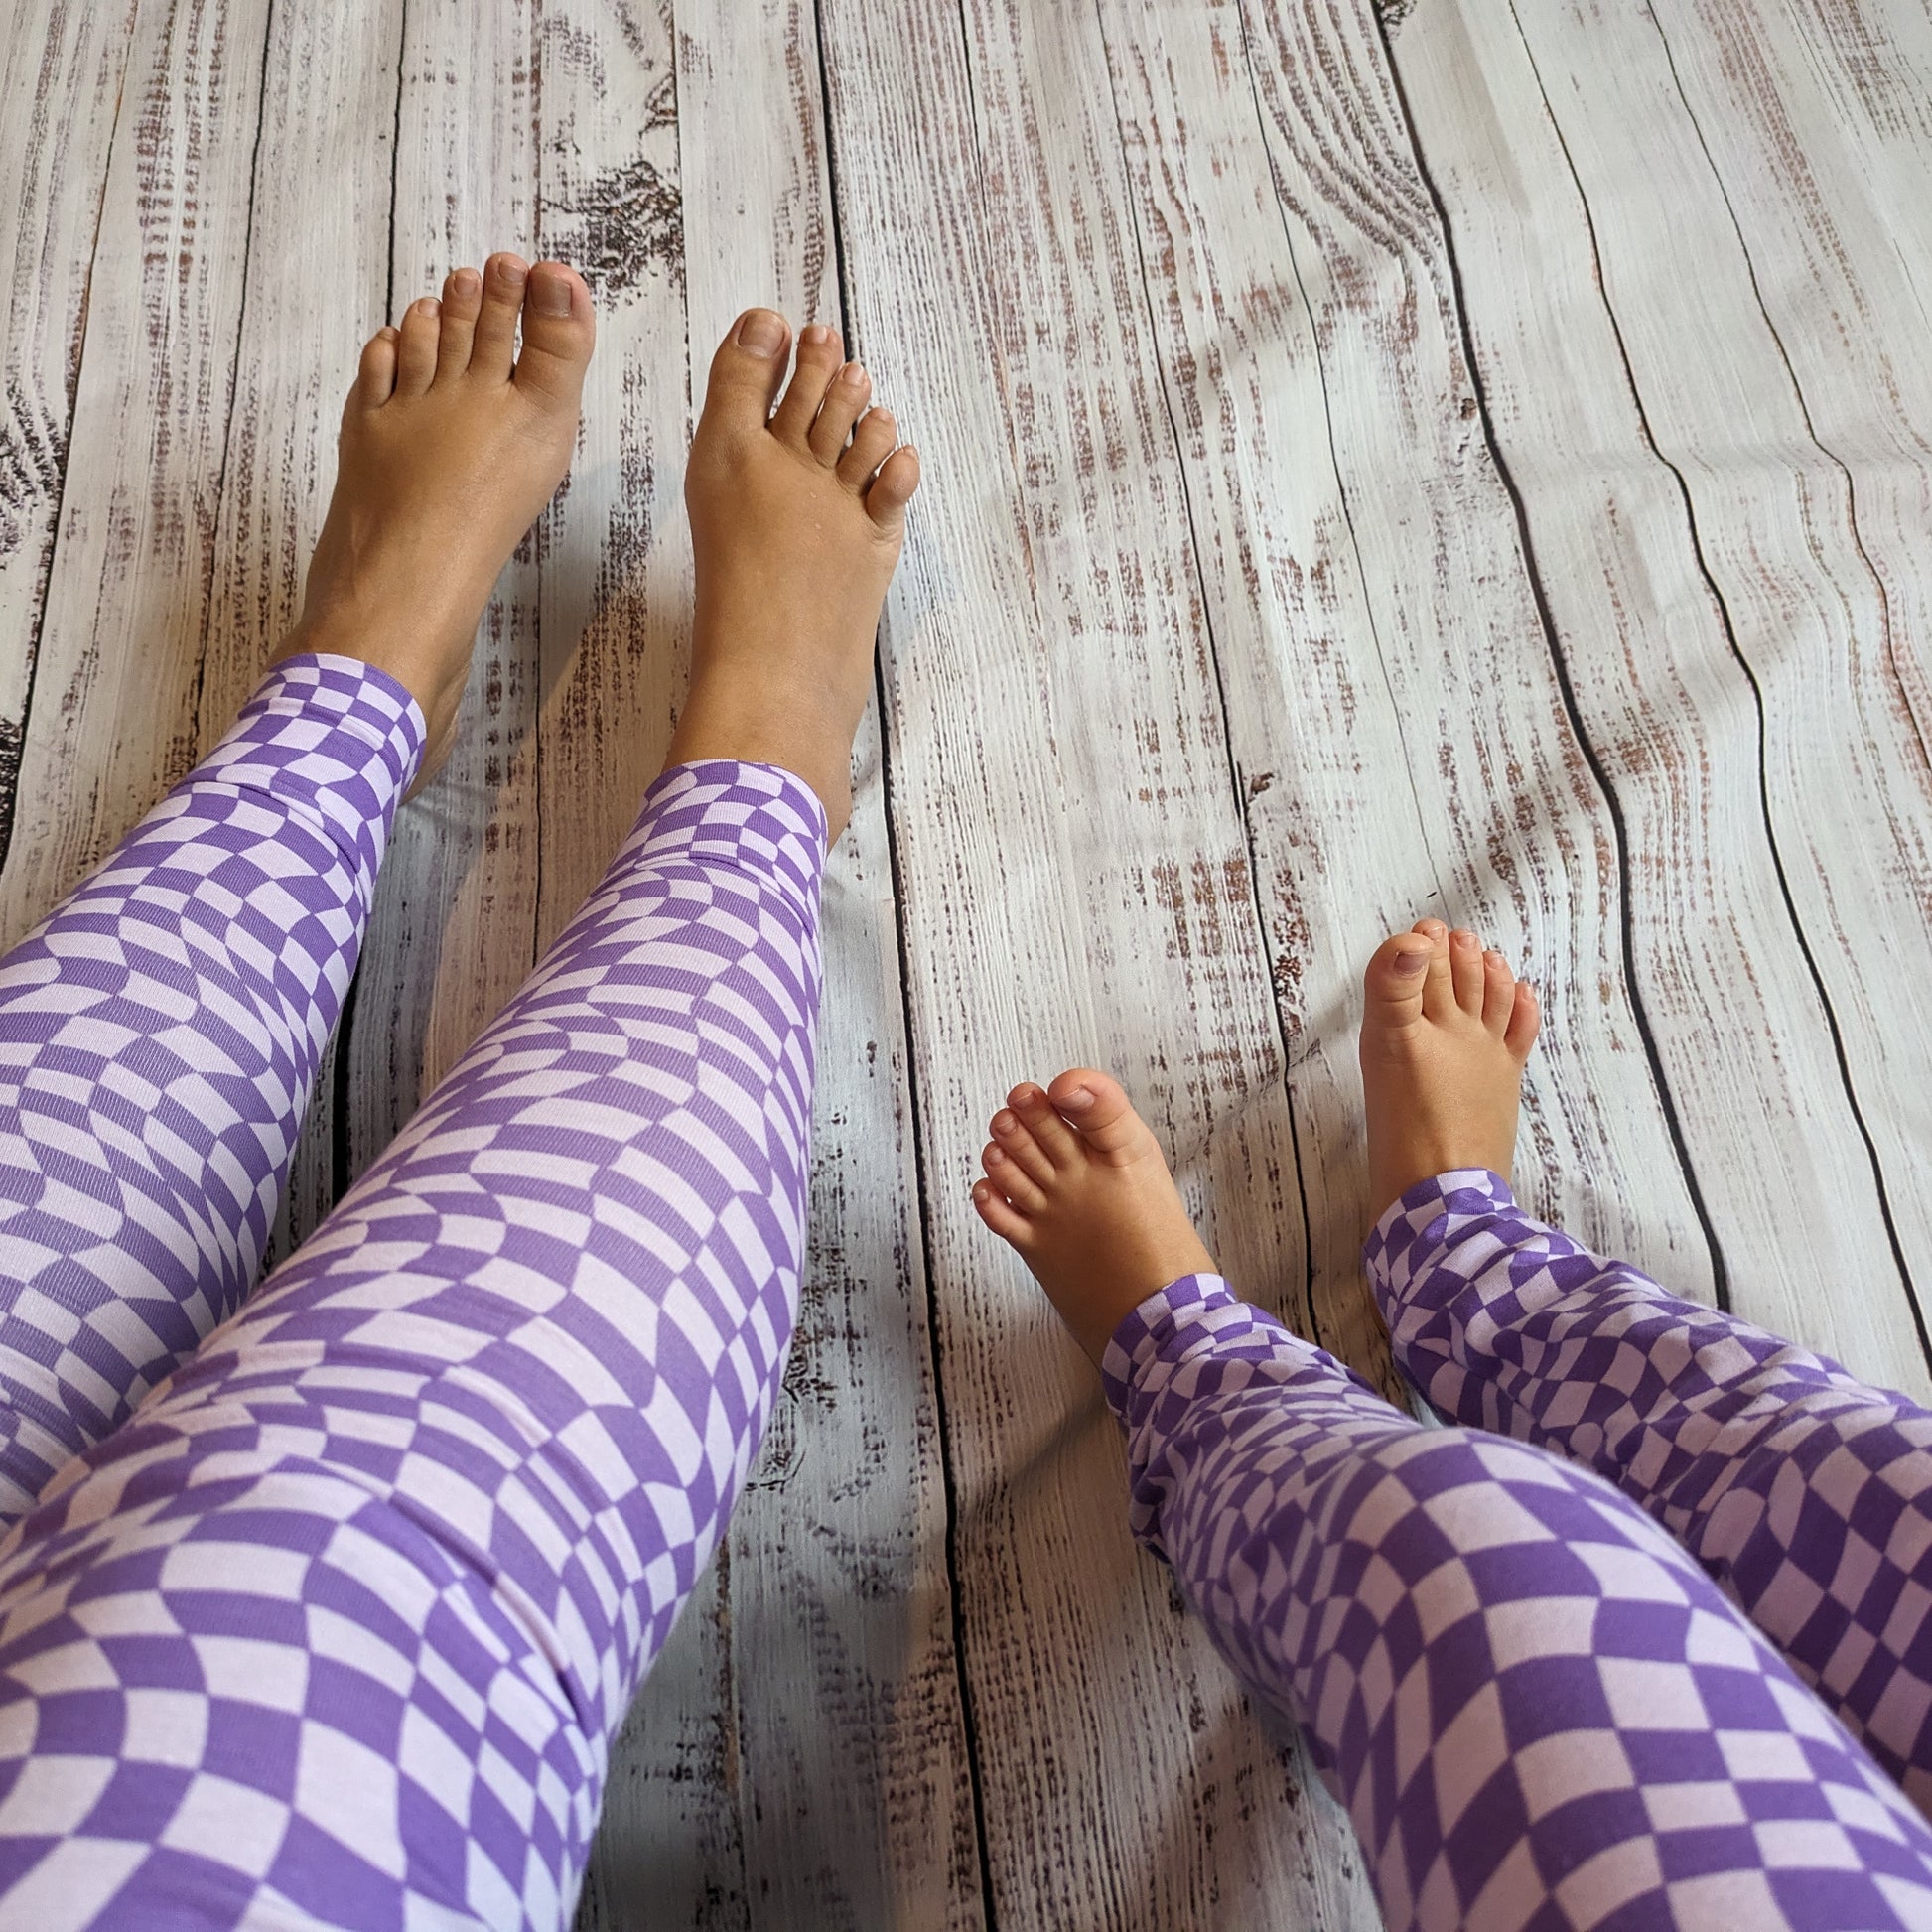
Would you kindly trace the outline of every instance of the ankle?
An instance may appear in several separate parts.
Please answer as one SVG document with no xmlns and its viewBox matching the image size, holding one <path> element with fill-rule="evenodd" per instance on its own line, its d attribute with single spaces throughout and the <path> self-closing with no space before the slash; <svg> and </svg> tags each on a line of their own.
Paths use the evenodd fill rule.
<svg viewBox="0 0 1932 1932">
<path fill-rule="evenodd" d="M 683 707 L 666 756 L 666 766 L 716 759 L 772 765 L 797 775 L 819 798 L 828 816 L 828 844 L 837 839 L 851 815 L 850 759 L 857 718 L 846 719 L 819 691 L 792 687 L 780 678 L 759 675 L 754 689 L 745 678 L 713 674 L 695 683 Z"/>
</svg>

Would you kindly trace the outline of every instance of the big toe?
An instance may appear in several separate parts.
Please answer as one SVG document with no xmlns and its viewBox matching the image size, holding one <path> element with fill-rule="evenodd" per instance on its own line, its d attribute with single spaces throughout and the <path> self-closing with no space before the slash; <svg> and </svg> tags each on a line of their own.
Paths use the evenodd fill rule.
<svg viewBox="0 0 1932 1932">
<path fill-rule="evenodd" d="M 526 280 L 522 316 L 522 343 L 513 377 L 518 387 L 557 407 L 575 410 L 580 400 L 584 375 L 594 346 L 596 330 L 593 298 L 581 275 L 558 261 L 536 263 Z"/>
<path fill-rule="evenodd" d="M 783 317 L 770 309 L 757 308 L 744 312 L 715 354 L 710 371 L 701 427 L 721 428 L 736 434 L 762 430 L 769 419 L 772 401 L 785 370 L 790 330 Z"/>
<path fill-rule="evenodd" d="M 1064 1071 L 1048 1086 L 1047 1093 L 1054 1109 L 1072 1124 L 1089 1145 L 1101 1152 L 1112 1154 L 1132 1151 L 1152 1135 L 1120 1086 L 1110 1075 L 1095 1069 L 1080 1067 Z"/>
<path fill-rule="evenodd" d="M 1391 936 L 1374 954 L 1365 973 L 1365 1026 L 1399 1027 L 1411 1025 L 1423 1016 L 1424 991 L 1438 945 L 1427 932 L 1413 931 Z"/>
</svg>

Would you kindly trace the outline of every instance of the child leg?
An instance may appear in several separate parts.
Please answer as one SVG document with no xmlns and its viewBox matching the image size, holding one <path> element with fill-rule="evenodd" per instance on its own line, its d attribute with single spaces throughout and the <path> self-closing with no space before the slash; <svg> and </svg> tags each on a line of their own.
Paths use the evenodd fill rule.
<svg viewBox="0 0 1932 1932">
<path fill-rule="evenodd" d="M 1932 1415 L 1900 1396 L 1868 1388 L 1839 1366 L 1727 1315 L 1670 1295 L 1626 1264 L 1606 1262 L 1520 1212 L 1505 1180 L 1524 1038 L 1501 962 L 1427 925 L 1387 945 L 1369 970 L 1362 1052 L 1382 1213 L 1367 1247 L 1367 1268 L 1403 1370 L 1441 1415 L 1533 1442 L 1598 1470 L 1673 1533 L 1925 1810 L 1932 1801 Z M 1424 959 L 1422 974 L 1400 972 L 1403 957 Z"/>
</svg>

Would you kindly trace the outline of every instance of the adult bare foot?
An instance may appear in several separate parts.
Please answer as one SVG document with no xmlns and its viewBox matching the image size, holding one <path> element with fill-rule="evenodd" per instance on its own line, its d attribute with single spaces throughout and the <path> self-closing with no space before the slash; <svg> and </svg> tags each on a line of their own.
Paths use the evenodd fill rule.
<svg viewBox="0 0 1932 1932">
<path fill-rule="evenodd" d="M 1366 1005 L 1359 1045 L 1366 1106 L 1372 1207 L 1375 1219 L 1415 1184 L 1438 1173 L 1468 1168 L 1486 1168 L 1508 1180 L 1513 1156 L 1522 1074 L 1540 1029 L 1540 1015 L 1532 989 L 1515 979 L 1502 954 L 1483 950 L 1475 933 L 1426 919 L 1380 946 L 1365 974 Z"/>
<path fill-rule="evenodd" d="M 480 618 L 502 565 L 562 481 L 574 448 L 582 383 L 596 335 L 591 295 L 578 274 L 558 262 L 526 263 L 501 252 L 478 269 L 458 268 L 446 280 L 441 301 L 426 297 L 368 342 L 343 415 L 337 484 L 309 572 L 302 616 L 273 657 L 323 650 L 362 659 L 398 679 L 421 705 L 429 730 L 420 785 L 448 755 Z"/>
<path fill-rule="evenodd" d="M 1029 1082 L 1015 1088 L 991 1124 L 992 1139 L 981 1155 L 986 1177 L 975 1184 L 972 1197 L 983 1222 L 1013 1246 L 1047 1294 L 1075 1338 L 1097 1364 L 1119 1322 L 1150 1294 L 1184 1275 L 1214 1272 L 1214 1264 L 1193 1228 L 1160 1148 L 1118 1084 L 1105 1073 L 1079 1067 L 1060 1074 L 1045 1091 Z"/>
<path fill-rule="evenodd" d="M 867 408 L 871 381 L 860 365 L 846 362 L 838 335 L 822 324 L 804 330 L 794 372 L 774 413 L 771 406 L 788 363 L 789 328 L 772 310 L 753 309 L 742 316 L 714 357 L 703 414 L 694 439 L 685 484 L 696 571 L 692 680 L 666 762 L 725 758 L 777 764 L 803 777 L 825 804 L 834 839 L 849 819 L 851 744 L 869 695 L 880 609 L 900 551 L 905 509 L 920 481 L 916 452 L 898 445 L 896 421 L 884 408 Z"/>
</svg>

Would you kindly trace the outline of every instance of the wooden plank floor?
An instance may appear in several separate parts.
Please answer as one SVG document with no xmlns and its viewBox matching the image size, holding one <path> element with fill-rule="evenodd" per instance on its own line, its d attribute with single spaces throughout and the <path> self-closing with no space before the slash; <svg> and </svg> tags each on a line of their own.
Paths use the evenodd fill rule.
<svg viewBox="0 0 1932 1932">
<path fill-rule="evenodd" d="M 1352 1040 L 1355 973 L 1380 934 L 1429 910 L 1480 924 L 1537 979 L 1549 1023 L 1528 1086 L 1521 1190 L 1580 1235 L 1920 1397 L 1930 1394 L 1932 1005 L 1916 993 L 1932 904 L 1932 363 L 1926 358 L 1932 17 L 1910 0 L 733 0 L 10 1 L 0 97 L 0 265 L 8 314 L 0 487 L 0 939 L 21 933 L 219 734 L 290 616 L 330 483 L 334 419 L 361 338 L 454 265 L 505 244 L 573 259 L 598 291 L 603 327 L 574 479 L 505 574 L 484 625 L 462 751 L 398 830 L 362 969 L 303 1141 L 279 1247 L 302 1237 L 508 993 L 596 877 L 665 746 L 683 681 L 689 567 L 678 483 L 710 345 L 749 301 L 839 323 L 924 455 L 927 481 L 884 625 L 878 704 L 856 750 L 857 813 L 831 865 L 809 1279 L 783 1404 L 730 1537 L 623 1730 L 580 1920 L 585 1928 L 1372 1926 L 1353 1841 L 1293 1737 L 1263 1725 L 1124 1523 L 1121 1448 L 1088 1372 L 966 1199 L 986 1117 L 1012 1080 L 1091 1058 L 1117 1069 L 1163 1132 L 1210 1242 L 1240 1287 L 1388 1385 L 1356 1259 L 1366 1203 Z"/>
</svg>

